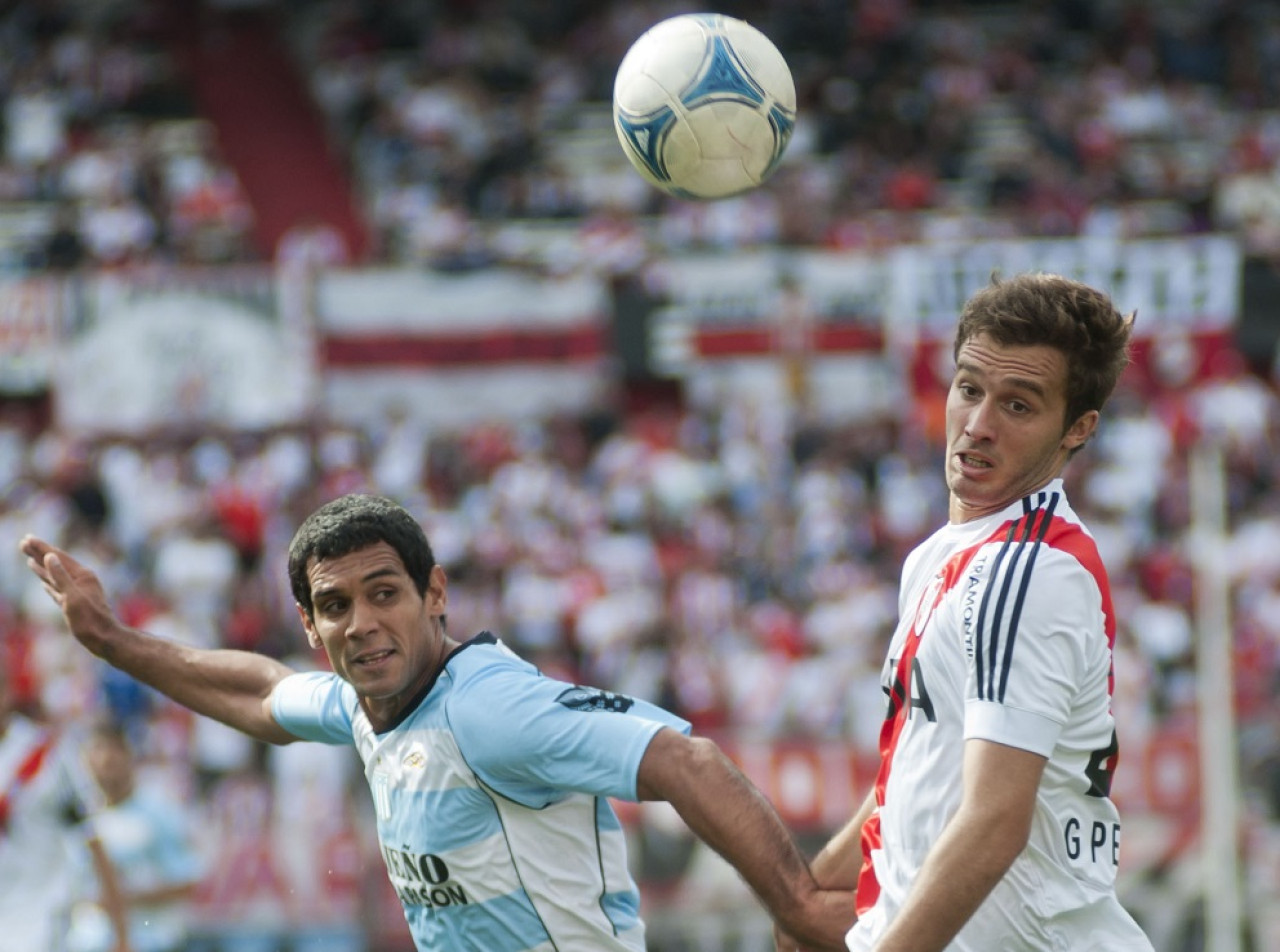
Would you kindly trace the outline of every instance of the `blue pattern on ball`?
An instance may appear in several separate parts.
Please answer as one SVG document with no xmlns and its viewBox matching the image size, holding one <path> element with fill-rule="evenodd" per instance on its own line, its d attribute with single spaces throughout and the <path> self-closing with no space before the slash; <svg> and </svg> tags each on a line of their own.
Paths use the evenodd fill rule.
<svg viewBox="0 0 1280 952">
<path fill-rule="evenodd" d="M 616 119 L 635 155 L 656 178 L 665 181 L 669 178 L 661 156 L 663 143 L 675 120 L 675 112 L 665 105 L 647 116 L 634 117 L 628 114 L 620 113 Z"/>
<path fill-rule="evenodd" d="M 769 110 L 769 121 L 775 132 L 775 141 L 777 145 L 773 158 L 767 167 L 764 173 L 766 177 L 772 173 L 781 159 L 795 127 L 795 115 L 774 103 Z"/>
<path fill-rule="evenodd" d="M 713 35 L 711 39 L 709 56 L 698 80 L 680 95 L 682 103 L 691 108 L 708 101 L 740 101 L 755 105 L 761 105 L 767 100 L 764 92 L 750 76 L 732 48 L 722 35 Z"/>
<path fill-rule="evenodd" d="M 665 79 L 670 85 L 657 87 L 669 97 L 667 102 L 652 109 L 654 86 L 645 87 L 648 94 L 631 98 L 644 103 L 644 113 L 629 111 L 615 94 L 614 115 L 617 131 L 630 160 L 650 179 L 671 195 L 692 200 L 725 197 L 757 185 L 772 174 L 782 158 L 795 127 L 795 110 L 775 99 L 778 94 L 757 80 L 734 45 L 738 42 L 760 45 L 751 26 L 720 14 L 684 14 L 664 23 L 676 20 L 695 21 L 704 40 L 699 56 L 695 48 L 688 51 L 696 60 L 696 69 L 681 71 L 686 80 Z M 733 191 L 716 185 L 709 191 L 707 179 L 700 180 L 698 193 L 672 181 L 673 172 L 683 178 L 691 175 L 690 165 L 701 168 L 701 158 L 684 155 L 694 141 L 702 149 L 701 132 L 691 137 L 681 129 L 688 119 L 697 129 L 700 115 L 710 108 L 714 125 L 718 116 L 740 116 L 742 107 L 755 112 L 768 123 L 772 148 L 767 153 L 758 131 L 750 147 L 756 164 L 748 179 L 741 176 L 746 167 L 741 165 Z M 667 71 L 662 65 L 664 53 L 651 42 L 646 57 L 659 65 L 658 73 Z M 647 75 L 651 84 L 663 81 L 646 64 L 632 68 Z M 707 161 L 724 163 L 733 161 L 731 147 Z M 677 166 L 668 165 L 668 153 L 677 145 L 682 154 Z M 765 64 L 769 81 L 777 81 L 778 67 L 771 62 Z M 793 95 L 784 62 L 781 68 L 787 97 Z M 687 54 L 689 31 L 680 36 L 682 57 Z M 719 113 L 720 104 L 732 104 L 730 111 Z M 732 177 L 734 171 L 726 164 L 726 173 Z M 742 26 L 751 32 L 742 36 Z"/>
</svg>

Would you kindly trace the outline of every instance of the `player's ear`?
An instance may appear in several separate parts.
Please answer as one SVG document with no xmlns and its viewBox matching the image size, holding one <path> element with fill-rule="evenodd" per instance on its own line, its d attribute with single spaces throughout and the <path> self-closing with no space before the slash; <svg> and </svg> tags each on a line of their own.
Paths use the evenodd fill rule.
<svg viewBox="0 0 1280 952">
<path fill-rule="evenodd" d="M 322 647 L 322 643 L 315 629 L 312 617 L 301 604 L 294 603 L 307 636 L 309 645 L 314 649 L 318 649 Z"/>
<path fill-rule="evenodd" d="M 442 566 L 436 563 L 429 574 L 427 590 L 425 596 L 429 614 L 434 615 L 444 615 L 447 610 L 447 578 Z"/>
<path fill-rule="evenodd" d="M 1100 415 L 1097 410 L 1090 410 L 1083 414 L 1073 423 L 1067 429 L 1064 435 L 1062 444 L 1069 452 L 1078 449 L 1089 439 L 1096 430 Z"/>
</svg>

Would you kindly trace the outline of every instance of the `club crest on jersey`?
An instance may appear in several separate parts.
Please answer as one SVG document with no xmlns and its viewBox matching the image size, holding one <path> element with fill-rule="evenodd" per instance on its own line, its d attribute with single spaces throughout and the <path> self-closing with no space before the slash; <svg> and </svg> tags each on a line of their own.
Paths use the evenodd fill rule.
<svg viewBox="0 0 1280 952">
<path fill-rule="evenodd" d="M 595 688 L 576 685 L 563 691 L 556 699 L 561 704 L 570 709 L 580 711 L 608 711 L 618 713 L 625 713 L 635 704 L 632 698 Z"/>
<path fill-rule="evenodd" d="M 412 770 L 420 770 L 424 768 L 426 764 L 426 756 L 425 751 L 416 746 L 408 752 L 402 761 L 402 766 L 407 769 Z"/>
</svg>

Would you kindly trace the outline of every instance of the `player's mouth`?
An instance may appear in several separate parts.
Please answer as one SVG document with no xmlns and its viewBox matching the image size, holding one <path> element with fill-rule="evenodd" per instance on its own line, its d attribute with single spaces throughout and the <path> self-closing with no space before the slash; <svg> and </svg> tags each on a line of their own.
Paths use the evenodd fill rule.
<svg viewBox="0 0 1280 952">
<path fill-rule="evenodd" d="M 353 658 L 351 663 L 355 666 L 365 668 L 372 668 L 377 667 L 383 663 L 395 653 L 390 649 L 372 651 L 363 653 Z"/>
<path fill-rule="evenodd" d="M 961 469 L 965 471 L 972 471 L 989 470 L 994 467 L 994 463 L 990 460 L 984 457 L 964 452 L 958 452 L 955 457 L 959 464 Z"/>
</svg>

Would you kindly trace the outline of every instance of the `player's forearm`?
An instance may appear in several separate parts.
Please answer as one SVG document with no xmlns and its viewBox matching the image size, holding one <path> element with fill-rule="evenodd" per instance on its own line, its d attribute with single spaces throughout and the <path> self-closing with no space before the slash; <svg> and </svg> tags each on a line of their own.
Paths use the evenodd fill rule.
<svg viewBox="0 0 1280 952">
<path fill-rule="evenodd" d="M 88 648 L 105 661 L 195 712 L 213 718 L 256 738 L 273 743 L 286 743 L 294 739 L 271 719 L 266 708 L 266 701 L 275 685 L 292 671 L 284 665 L 264 655 L 228 649 L 198 649 L 119 625 L 90 638 L 80 638 Z"/>
<path fill-rule="evenodd" d="M 714 755 L 707 755 L 706 766 L 690 772 L 706 790 L 684 790 L 671 801 L 684 820 L 699 837 L 734 866 L 765 904 L 777 915 L 784 918 L 795 909 L 799 901 L 817 891 L 817 884 L 794 843 L 766 799 L 727 762 L 717 763 Z"/>
<path fill-rule="evenodd" d="M 199 883 L 193 882 L 182 882 L 135 890 L 128 893 L 126 899 L 130 906 L 142 906 L 172 903 L 181 901 L 191 898 L 195 893 Z"/>
<path fill-rule="evenodd" d="M 969 810 L 962 809 L 947 826 L 927 858 L 903 907 L 876 948 L 878 952 L 942 952 L 1003 877 L 1026 844 L 1026 830 L 995 810 Z"/>
<path fill-rule="evenodd" d="M 791 933 L 814 949 L 843 950 L 843 936 L 855 918 L 851 893 L 820 890 L 796 845 L 770 803 L 710 740 L 688 739 L 672 733 L 653 742 L 667 748 L 652 759 L 648 753 L 641 774 L 641 799 L 664 799 L 671 803 L 691 830 L 735 868 L 777 920 Z"/>
<path fill-rule="evenodd" d="M 92 836 L 87 842 L 89 855 L 99 883 L 100 905 L 111 924 L 115 939 L 115 949 L 129 949 L 128 920 L 125 900 L 114 865 L 109 858 L 100 840 Z"/>
</svg>

